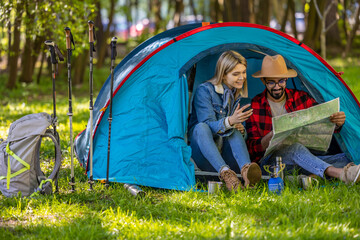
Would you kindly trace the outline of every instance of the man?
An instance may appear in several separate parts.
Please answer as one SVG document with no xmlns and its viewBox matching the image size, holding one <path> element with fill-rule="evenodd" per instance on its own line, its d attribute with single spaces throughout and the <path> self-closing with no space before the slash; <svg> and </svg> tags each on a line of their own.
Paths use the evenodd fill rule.
<svg viewBox="0 0 360 240">
<path fill-rule="evenodd" d="M 292 89 L 287 89 L 286 86 L 288 77 L 297 77 L 297 72 L 292 69 L 288 69 L 282 56 L 276 55 L 274 56 L 265 56 L 263 60 L 261 70 L 253 74 L 253 77 L 261 79 L 266 88 L 262 93 L 254 97 L 252 101 L 253 115 L 247 120 L 246 125 L 248 136 L 247 145 L 252 161 L 258 162 L 263 157 L 266 150 L 273 135 L 272 128 L 272 117 L 279 116 L 287 113 L 304 109 L 314 106 L 318 103 L 306 92 Z M 355 165 L 351 163 L 344 153 L 334 155 L 320 156 L 316 156 L 300 143 L 295 144 L 278 149 L 272 154 L 261 161 L 261 166 L 268 165 L 274 165 L 276 156 L 281 156 L 283 163 L 285 163 L 288 170 L 300 167 L 300 170 L 306 170 L 307 173 L 311 173 L 319 176 L 323 178 L 326 176 L 337 178 L 346 183 L 354 182 L 360 165 Z M 336 124 L 336 131 L 340 131 L 345 121 L 346 116 L 344 112 L 337 112 L 330 117 L 330 121 Z M 360 178 L 355 181 L 359 181 Z"/>
</svg>

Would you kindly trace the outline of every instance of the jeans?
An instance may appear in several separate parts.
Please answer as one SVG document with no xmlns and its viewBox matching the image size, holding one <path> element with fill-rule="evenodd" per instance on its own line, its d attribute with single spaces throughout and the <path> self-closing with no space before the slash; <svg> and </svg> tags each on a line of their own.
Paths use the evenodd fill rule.
<svg viewBox="0 0 360 240">
<path fill-rule="evenodd" d="M 260 165 L 263 170 L 263 165 L 275 165 L 277 156 L 282 156 L 282 163 L 285 163 L 285 171 L 290 172 L 297 170 L 301 173 L 306 175 L 313 174 L 325 178 L 325 171 L 328 167 L 332 166 L 338 168 L 342 168 L 347 165 L 350 161 L 343 152 L 335 155 L 330 155 L 316 156 L 311 153 L 306 147 L 299 143 L 292 144 L 294 145 L 284 147 L 276 151 L 269 157 L 263 160 Z"/>
<path fill-rule="evenodd" d="M 244 138 L 240 132 L 236 129 L 229 137 L 223 137 L 223 144 L 222 153 L 220 153 L 214 140 L 215 135 L 212 132 L 209 126 L 205 123 L 200 122 L 196 125 L 190 137 L 190 145 L 192 149 L 192 157 L 197 165 L 201 170 L 214 172 L 215 171 L 220 172 L 221 168 L 226 166 L 238 173 L 240 173 L 240 169 L 246 164 L 251 162 Z"/>
</svg>

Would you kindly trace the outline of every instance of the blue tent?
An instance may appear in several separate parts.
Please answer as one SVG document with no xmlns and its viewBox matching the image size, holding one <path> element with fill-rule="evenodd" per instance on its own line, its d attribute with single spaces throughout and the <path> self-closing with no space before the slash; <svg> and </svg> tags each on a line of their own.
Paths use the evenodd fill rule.
<svg viewBox="0 0 360 240">
<path fill-rule="evenodd" d="M 360 120 L 360 104 L 349 88 L 337 72 L 312 50 L 297 40 L 277 30 L 254 24 L 233 22 L 212 24 L 205 26 L 198 24 L 187 25 L 169 30 L 155 36 L 140 45 L 121 61 L 115 70 L 114 83 L 112 132 L 111 136 L 110 181 L 135 184 L 170 189 L 188 190 L 195 185 L 194 166 L 190 160 L 191 150 L 186 141 L 186 135 L 189 104 L 189 79 L 194 80 L 193 91 L 199 84 L 213 77 L 217 57 L 225 50 L 236 50 L 248 60 L 248 72 L 249 97 L 253 97 L 265 89 L 259 79 L 252 78 L 251 74 L 259 70 L 264 54 L 272 55 L 281 54 L 285 59 L 288 66 L 298 71 L 298 77 L 289 81 L 288 87 L 307 91 L 320 103 L 340 97 L 341 111 L 346 112 L 347 120 L 341 132 L 335 136 L 339 147 L 356 163 L 360 163 Z M 106 172 L 108 133 L 108 114 L 110 78 L 108 78 L 98 95 L 94 107 L 94 132 L 90 133 L 89 127 L 79 134 L 75 141 L 76 153 L 81 164 L 89 171 L 88 160 L 90 134 L 94 141 L 93 168 L 94 179 L 106 179 Z"/>
</svg>

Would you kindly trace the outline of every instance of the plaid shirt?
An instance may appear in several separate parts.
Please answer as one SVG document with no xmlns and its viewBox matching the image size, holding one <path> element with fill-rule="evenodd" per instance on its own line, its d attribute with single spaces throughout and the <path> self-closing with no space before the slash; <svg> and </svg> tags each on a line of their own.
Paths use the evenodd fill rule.
<svg viewBox="0 0 360 240">
<path fill-rule="evenodd" d="M 259 94 L 253 98 L 252 103 L 253 113 L 250 118 L 246 122 L 246 127 L 248 136 L 247 143 L 248 148 L 250 156 L 252 161 L 258 162 L 263 156 L 265 152 L 262 147 L 261 143 L 261 139 L 272 130 L 272 116 L 270 106 L 266 97 L 266 89 L 260 94 Z M 287 89 L 286 87 L 285 91 L 286 95 L 286 99 L 285 108 L 288 113 L 308 108 L 318 104 L 310 95 L 309 96 L 306 92 L 292 89 Z"/>
</svg>

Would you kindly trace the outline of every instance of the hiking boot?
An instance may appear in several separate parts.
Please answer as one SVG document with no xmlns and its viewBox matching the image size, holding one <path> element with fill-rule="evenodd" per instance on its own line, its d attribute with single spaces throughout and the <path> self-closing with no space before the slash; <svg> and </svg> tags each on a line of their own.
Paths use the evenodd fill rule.
<svg viewBox="0 0 360 240">
<path fill-rule="evenodd" d="M 241 170 L 241 174 L 244 180 L 244 184 L 245 188 L 248 186 L 252 187 L 261 180 L 262 173 L 260 168 L 259 165 L 253 162 L 252 163 L 244 165 Z"/>
<path fill-rule="evenodd" d="M 236 192 L 240 186 L 241 187 L 241 183 L 237 176 L 235 172 L 229 169 L 229 170 L 222 171 L 219 178 L 225 182 L 226 186 L 229 191 L 233 191 Z"/>
<path fill-rule="evenodd" d="M 347 184 L 354 182 L 356 183 L 359 182 L 360 178 L 359 176 L 357 176 L 358 173 L 360 169 L 360 165 L 355 165 L 354 163 L 350 163 L 345 166 L 340 174 L 340 180 L 346 183 Z M 356 176 L 358 178 L 355 180 Z"/>
</svg>

